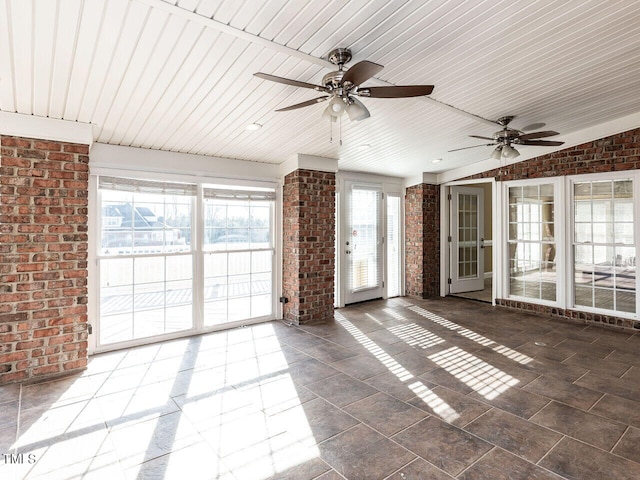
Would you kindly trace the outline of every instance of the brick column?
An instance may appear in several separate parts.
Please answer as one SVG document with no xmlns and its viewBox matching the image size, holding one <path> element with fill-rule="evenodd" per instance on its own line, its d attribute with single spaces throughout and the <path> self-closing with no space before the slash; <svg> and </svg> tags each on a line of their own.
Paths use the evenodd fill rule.
<svg viewBox="0 0 640 480">
<path fill-rule="evenodd" d="M 87 219 L 89 146 L 7 136 L 0 136 L 1 151 L 0 162 L 0 384 L 60 374 L 87 367 Z"/>
<path fill-rule="evenodd" d="M 284 319 L 297 325 L 315 322 L 323 322 L 333 318 L 334 306 L 335 258 L 335 184 L 335 173 L 299 169 L 285 176 L 283 193 L 283 291 L 289 302 L 283 306 Z"/>
<path fill-rule="evenodd" d="M 440 186 L 422 183 L 418 185 L 407 188 L 405 199 L 405 256 L 406 294 L 424 298 L 440 295 Z"/>
</svg>

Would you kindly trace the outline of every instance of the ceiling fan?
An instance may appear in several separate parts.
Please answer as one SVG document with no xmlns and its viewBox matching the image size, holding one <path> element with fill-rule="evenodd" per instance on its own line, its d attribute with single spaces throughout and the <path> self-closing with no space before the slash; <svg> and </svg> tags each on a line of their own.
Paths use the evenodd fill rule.
<svg viewBox="0 0 640 480">
<path fill-rule="evenodd" d="M 505 116 L 498 119 L 496 123 L 504 128 L 493 134 L 493 137 L 487 137 L 474 135 L 470 135 L 470 137 L 486 140 L 493 142 L 484 144 L 450 150 L 451 152 L 484 146 L 490 146 L 497 145 L 490 157 L 498 160 L 515 158 L 521 154 L 511 145 L 540 146 L 560 146 L 565 142 L 557 141 L 540 140 L 538 139 L 559 135 L 559 133 L 554 131 L 541 131 L 528 133 L 508 127 L 509 123 L 514 119 L 514 116 Z"/>
<path fill-rule="evenodd" d="M 368 61 L 360 61 L 348 69 L 344 70 L 344 65 L 350 61 L 352 57 L 351 50 L 344 48 L 339 48 L 331 51 L 327 57 L 330 62 L 338 66 L 338 70 L 327 73 L 322 80 L 322 86 L 259 72 L 253 75 L 262 79 L 294 86 L 312 89 L 327 95 L 275 110 L 279 112 L 292 110 L 328 101 L 329 103 L 323 115 L 333 121 L 346 112 L 350 119 L 358 121 L 368 118 L 370 114 L 366 107 L 357 97 L 386 98 L 400 98 L 421 96 L 430 94 L 435 87 L 428 85 L 361 87 L 361 84 L 373 77 L 382 70 L 384 66 Z"/>
</svg>

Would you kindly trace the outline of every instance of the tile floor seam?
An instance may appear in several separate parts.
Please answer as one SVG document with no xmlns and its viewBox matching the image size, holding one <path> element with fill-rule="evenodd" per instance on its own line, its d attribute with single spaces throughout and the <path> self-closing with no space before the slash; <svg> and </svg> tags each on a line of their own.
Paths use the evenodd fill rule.
<svg viewBox="0 0 640 480">
<path fill-rule="evenodd" d="M 504 412 L 504 410 L 500 409 L 499 408 L 494 406 L 490 406 L 490 408 L 486 411 L 482 413 L 477 417 L 468 422 L 464 425 L 458 428 L 465 429 L 467 432 L 466 427 L 468 426 L 472 423 L 481 418 L 487 414 L 495 409 L 496 409 L 500 410 Z"/>
<path fill-rule="evenodd" d="M 586 410 L 582 410 L 587 412 L 588 413 L 592 413 L 591 410 L 593 410 L 600 401 L 602 401 L 607 394 L 607 393 L 600 392 L 598 392 L 603 394 L 598 399 L 597 401 Z M 605 419 L 608 418 L 604 416 L 596 413 L 593 413 L 593 414 Z M 609 420 L 614 421 L 614 420 L 609 419 Z"/>
<path fill-rule="evenodd" d="M 490 442 L 487 442 L 493 447 L 490 449 L 466 467 L 455 476 L 456 478 L 460 478 L 461 474 L 462 475 L 473 466 L 488 455 L 493 451 L 497 449 L 503 450 L 505 450 Z"/>
<path fill-rule="evenodd" d="M 623 374 L 616 378 L 623 379 L 626 377 L 623 377 L 633 369 L 633 365 L 630 365 L 629 367 Z"/>
<path fill-rule="evenodd" d="M 531 421 L 532 418 L 543 410 L 548 406 L 554 401 L 553 399 L 549 399 L 549 401 L 539 409 L 527 418 L 524 420 Z M 542 396 L 542 398 L 548 398 L 543 396 Z"/>
<path fill-rule="evenodd" d="M 549 448 L 549 449 L 535 464 L 543 468 L 546 468 L 541 465 L 541 463 L 557 446 L 561 443 L 563 439 L 568 438 L 573 438 L 561 433 L 561 436 L 556 443 Z"/>
<path fill-rule="evenodd" d="M 402 470 L 408 467 L 414 463 L 419 462 L 420 460 L 424 461 L 434 468 L 443 473 L 444 474 L 449 475 L 445 471 L 439 468 L 435 465 L 416 454 L 416 458 L 410 461 L 406 464 L 402 466 L 384 478 L 383 480 L 390 480 L 392 476 L 398 473 Z M 404 475 L 402 478 L 405 479 Z M 412 479 L 408 479 L 406 480 L 410 480 Z"/>
<path fill-rule="evenodd" d="M 620 437 L 615 443 L 609 451 L 609 453 L 615 454 L 613 452 L 615 449 L 620 443 L 625 435 L 631 428 L 628 424 L 625 429 L 620 436 Z"/>
</svg>

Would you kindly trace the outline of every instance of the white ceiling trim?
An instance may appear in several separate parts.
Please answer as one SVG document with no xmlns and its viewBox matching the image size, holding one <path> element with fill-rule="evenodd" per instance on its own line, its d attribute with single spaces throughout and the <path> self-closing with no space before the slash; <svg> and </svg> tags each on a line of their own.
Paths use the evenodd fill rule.
<svg viewBox="0 0 640 480">
<path fill-rule="evenodd" d="M 280 166 L 280 171 L 283 178 L 290 173 L 296 170 L 301 169 L 336 173 L 338 170 L 338 160 L 330 158 L 304 154 L 298 154 L 293 158 L 284 162 Z"/>
<path fill-rule="evenodd" d="M 438 175 L 434 173 L 423 172 L 422 174 L 414 175 L 410 177 L 405 178 L 402 185 L 406 188 L 424 183 L 425 184 L 435 185 L 438 184 Z"/>
<path fill-rule="evenodd" d="M 0 112 L 0 134 L 6 135 L 64 142 L 88 145 L 93 145 L 93 128 L 91 124 L 22 114 L 10 112 Z"/>
<path fill-rule="evenodd" d="M 279 179 L 279 165 L 273 164 L 174 152 L 96 143 L 91 150 L 90 167 L 91 174 L 99 174 L 132 171 L 150 172 L 160 174 L 184 175 L 187 171 L 190 176 L 202 177 L 275 181 Z"/>
</svg>

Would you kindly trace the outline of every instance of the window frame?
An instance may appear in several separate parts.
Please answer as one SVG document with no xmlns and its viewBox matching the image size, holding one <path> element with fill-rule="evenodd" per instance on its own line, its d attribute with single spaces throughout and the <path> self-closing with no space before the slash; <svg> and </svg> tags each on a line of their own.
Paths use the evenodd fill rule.
<svg viewBox="0 0 640 480">
<path fill-rule="evenodd" d="M 637 206 L 640 198 L 640 170 L 626 170 L 625 171 L 594 173 L 567 176 L 545 177 L 530 179 L 503 181 L 500 191 L 500 230 L 501 234 L 500 249 L 501 247 L 500 259 L 503 263 L 500 269 L 500 286 L 499 297 L 509 300 L 542 305 L 568 310 L 635 320 L 640 319 L 640 276 L 636 275 L 636 313 L 583 306 L 576 306 L 574 300 L 575 279 L 574 272 L 574 254 L 573 250 L 575 234 L 574 215 L 574 184 L 604 180 L 620 180 L 629 179 L 633 181 L 633 199 L 634 243 L 636 250 L 636 258 L 640 248 L 640 210 Z M 511 296 L 509 292 L 510 269 L 509 258 L 509 188 L 513 186 L 522 186 L 551 183 L 555 185 L 554 214 L 556 248 L 557 288 L 556 303 L 528 297 Z"/>
<path fill-rule="evenodd" d="M 89 298 L 88 306 L 89 322 L 93 327 L 93 334 L 89 336 L 88 352 L 92 354 L 139 346 L 226 329 L 270 321 L 281 317 L 282 308 L 278 300 L 278 293 L 282 287 L 281 267 L 282 263 L 281 247 L 282 243 L 282 180 L 271 179 L 229 178 L 213 176 L 200 176 L 105 168 L 96 168 L 89 177 L 89 276 L 88 280 Z M 115 258 L 119 256 L 114 255 L 107 257 L 100 255 L 102 236 L 102 198 L 98 180 L 100 176 L 105 176 L 145 181 L 183 183 L 189 183 L 197 186 L 191 209 L 191 228 L 192 242 L 188 254 L 192 255 L 193 296 L 192 301 L 192 328 L 185 330 L 109 344 L 99 344 L 100 326 L 100 260 L 106 258 Z M 230 189 L 267 188 L 275 193 L 271 209 L 272 267 L 271 275 L 272 293 L 272 315 L 265 317 L 253 318 L 225 324 L 204 326 L 204 268 L 202 262 L 202 252 L 204 229 L 204 206 L 203 185 L 219 185 Z M 163 256 L 174 254 L 166 251 Z"/>
<path fill-rule="evenodd" d="M 574 189 L 576 183 L 599 181 L 631 180 L 633 184 L 632 190 L 633 194 L 632 203 L 634 207 L 633 218 L 634 246 L 636 250 L 636 259 L 639 250 L 640 234 L 639 209 L 636 204 L 640 198 L 640 173 L 636 170 L 606 172 L 595 174 L 586 174 L 567 177 L 566 182 L 566 196 L 565 194 L 567 222 L 567 241 L 565 245 L 568 253 L 566 263 L 568 286 L 566 294 L 566 308 L 571 310 L 638 320 L 640 311 L 640 297 L 639 293 L 640 279 L 636 270 L 635 313 L 579 305 L 575 305 L 575 276 L 574 267 L 575 263 L 574 254 L 575 226 L 574 222 L 575 208 Z"/>
<path fill-rule="evenodd" d="M 502 230 L 501 241 L 503 266 L 502 271 L 502 290 L 505 299 L 554 307 L 563 307 L 566 294 L 566 257 L 564 247 L 566 234 L 563 226 L 567 223 L 562 204 L 564 197 L 564 182 L 561 181 L 561 177 L 545 177 L 533 179 L 506 181 L 502 183 L 502 216 L 501 226 Z M 556 252 L 555 256 L 556 272 L 556 301 L 515 295 L 511 295 L 510 288 L 510 252 L 509 247 L 510 243 L 509 232 L 510 225 L 509 206 L 509 188 L 515 187 L 540 186 L 541 185 L 552 185 L 554 189 L 554 199 L 553 203 L 554 213 L 554 236 Z"/>
</svg>

